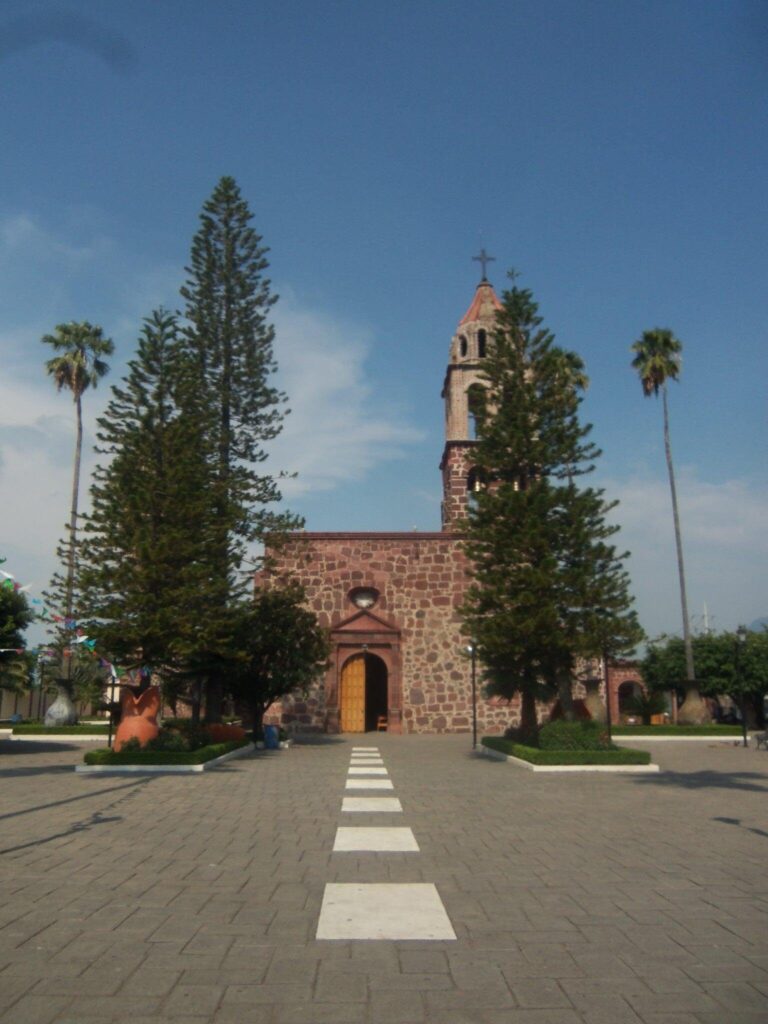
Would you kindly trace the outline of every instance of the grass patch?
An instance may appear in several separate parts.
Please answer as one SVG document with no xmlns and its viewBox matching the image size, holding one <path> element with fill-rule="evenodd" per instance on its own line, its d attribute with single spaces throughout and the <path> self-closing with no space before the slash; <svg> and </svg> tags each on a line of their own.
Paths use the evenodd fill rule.
<svg viewBox="0 0 768 1024">
<path fill-rule="evenodd" d="M 722 725 L 716 724 L 694 725 L 668 725 L 649 725 L 613 726 L 611 730 L 613 736 L 631 736 L 641 734 L 689 736 L 695 735 L 718 736 L 742 736 L 742 728 L 738 725 Z"/>
<path fill-rule="evenodd" d="M 499 737 L 483 737 L 482 745 L 492 750 L 516 757 L 537 765 L 608 765 L 649 764 L 651 760 L 650 752 L 633 750 L 618 747 L 606 750 L 560 750 L 533 748 Z"/>
<path fill-rule="evenodd" d="M 201 764 L 247 745 L 250 741 L 246 739 L 219 743 L 201 747 L 193 751 L 150 751 L 144 750 L 115 752 L 106 748 L 85 753 L 84 762 L 89 765 L 181 765 Z"/>
<path fill-rule="evenodd" d="M 34 734 L 41 735 L 76 735 L 80 734 L 99 735 L 108 735 L 109 725 L 93 725 L 81 724 L 69 726 L 46 726 L 42 724 L 26 724 L 22 723 L 13 725 L 12 730 L 14 735 Z"/>
</svg>

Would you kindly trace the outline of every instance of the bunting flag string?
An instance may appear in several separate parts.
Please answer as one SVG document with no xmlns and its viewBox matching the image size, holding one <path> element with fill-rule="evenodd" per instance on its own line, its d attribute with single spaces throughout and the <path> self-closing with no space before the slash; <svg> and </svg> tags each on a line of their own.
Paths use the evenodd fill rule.
<svg viewBox="0 0 768 1024">
<path fill-rule="evenodd" d="M 100 666 L 108 668 L 113 681 L 119 679 L 126 671 L 117 669 L 109 660 L 97 655 L 95 651 L 97 641 L 83 634 L 77 620 L 51 612 L 41 598 L 30 598 L 31 605 L 40 606 L 40 610 L 33 612 L 33 619 L 49 623 L 63 624 L 65 629 L 77 632 L 79 636 L 71 643 L 81 646 L 98 657 Z M 12 574 L 0 568 L 0 574 L 3 578 L 0 587 L 22 593 L 31 591 L 32 583 L 22 586 Z M 22 654 L 26 652 L 41 657 L 55 657 L 57 652 L 44 645 L 33 648 L 10 648 L 0 649 L 0 653 L 11 653 Z M 63 654 L 68 657 L 73 653 L 70 647 L 63 649 Z M 0 557 L 0 565 L 7 563 L 7 557 Z"/>
<path fill-rule="evenodd" d="M 78 633 L 72 644 L 83 647 L 98 659 L 100 667 L 107 668 L 114 684 L 130 672 L 119 668 L 95 651 L 97 641 L 85 635 L 77 620 L 51 612 L 41 598 L 30 598 L 31 604 L 41 606 L 41 610 L 33 613 L 34 619 L 49 623 L 63 624 L 65 629 Z M 56 657 L 56 651 L 44 645 L 33 648 L 14 648 L 0 649 L 0 653 L 15 653 L 19 654 L 30 653 L 39 657 Z M 31 590 L 31 584 L 21 586 L 13 574 L 0 569 L 0 575 L 4 578 L 0 586 L 18 592 L 27 592 Z M 153 670 L 146 666 L 139 668 L 140 678 L 150 678 Z M 71 647 L 63 648 L 63 654 L 68 657 L 73 653 Z M 0 557 L 0 565 L 7 563 L 7 557 Z"/>
</svg>

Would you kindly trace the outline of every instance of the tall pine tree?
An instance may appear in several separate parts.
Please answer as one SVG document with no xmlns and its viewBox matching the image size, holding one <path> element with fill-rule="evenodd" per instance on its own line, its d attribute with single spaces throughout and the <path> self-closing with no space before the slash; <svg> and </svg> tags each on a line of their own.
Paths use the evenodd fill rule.
<svg viewBox="0 0 768 1024">
<path fill-rule="evenodd" d="M 464 609 L 466 634 L 472 639 L 486 670 L 488 694 L 522 698 L 521 735 L 530 741 L 537 735 L 536 701 L 559 694 L 567 713 L 572 682 L 579 659 L 628 649 L 641 638 L 620 553 L 608 542 L 618 528 L 605 522 L 611 507 L 600 489 L 578 486 L 579 478 L 591 471 L 600 451 L 587 439 L 592 427 L 579 423 L 578 412 L 584 382 L 583 365 L 577 356 L 556 346 L 554 336 L 544 327 L 531 291 L 514 286 L 505 292 L 496 330 L 481 368 L 485 390 L 484 402 L 473 399 L 478 441 L 472 451 L 477 475 L 485 484 L 469 511 L 465 547 L 470 560 L 472 581 Z"/>
<path fill-rule="evenodd" d="M 196 381 L 180 345 L 176 317 L 160 309 L 145 320 L 136 354 L 121 385 L 112 388 L 112 399 L 98 423 L 99 453 L 103 456 L 91 487 L 92 511 L 86 521 L 78 575 L 80 599 L 89 632 L 114 659 L 129 664 L 139 661 L 159 668 L 178 669 L 211 645 L 214 630 L 210 612 L 224 601 L 226 586 L 210 569 L 217 541 L 208 491 L 213 475 L 211 467 L 210 416 L 196 393 Z"/>
<path fill-rule="evenodd" d="M 265 274 L 268 265 L 262 240 L 251 225 L 252 215 L 233 177 L 222 177 L 203 209 L 200 227 L 193 240 L 187 281 L 182 291 L 188 325 L 184 333 L 184 349 L 196 370 L 198 393 L 211 416 L 213 486 L 211 494 L 218 541 L 210 571 L 226 582 L 221 613 L 226 620 L 226 608 L 233 608 L 249 587 L 248 577 L 241 570 L 248 544 L 302 525 L 298 518 L 274 508 L 282 498 L 274 476 L 260 470 L 267 456 L 266 446 L 281 430 L 285 397 L 271 382 L 276 366 L 273 351 L 274 331 L 267 317 L 276 299 Z M 206 713 L 215 719 L 220 712 L 223 678 L 209 677 Z"/>
</svg>

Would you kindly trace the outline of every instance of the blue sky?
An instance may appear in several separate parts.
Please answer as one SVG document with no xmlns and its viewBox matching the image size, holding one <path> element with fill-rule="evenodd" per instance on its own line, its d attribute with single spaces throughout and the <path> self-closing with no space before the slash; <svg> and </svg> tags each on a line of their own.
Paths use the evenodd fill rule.
<svg viewBox="0 0 768 1024">
<path fill-rule="evenodd" d="M 442 380 L 451 336 L 473 295 L 479 268 L 470 259 L 483 244 L 496 258 L 489 275 L 500 291 L 508 268 L 517 267 L 559 342 L 582 355 L 592 382 L 583 409 L 604 452 L 597 474 L 618 508 L 641 620 L 650 633 L 679 629 L 677 582 L 659 403 L 644 398 L 629 365 L 631 343 L 649 326 L 670 326 L 684 343 L 683 375 L 670 397 L 693 625 L 701 626 L 704 604 L 716 629 L 768 614 L 768 492 L 765 457 L 768 8 L 759 2 L 418 2 L 291 0 L 260 2 L 9 3 L 0 11 L 0 352 L 4 364 L 0 410 L 0 549 L 8 570 L 37 590 L 47 582 L 67 511 L 73 428 L 71 403 L 43 375 L 40 336 L 70 318 L 100 323 L 117 344 L 113 381 L 132 352 L 141 319 L 160 303 L 174 309 L 200 207 L 222 173 L 236 176 L 270 252 L 280 372 L 293 412 L 273 453 L 273 467 L 300 471 L 287 496 L 312 529 L 436 529 L 439 524 Z M 106 387 L 86 397 L 88 428 L 108 396 Z"/>
</svg>

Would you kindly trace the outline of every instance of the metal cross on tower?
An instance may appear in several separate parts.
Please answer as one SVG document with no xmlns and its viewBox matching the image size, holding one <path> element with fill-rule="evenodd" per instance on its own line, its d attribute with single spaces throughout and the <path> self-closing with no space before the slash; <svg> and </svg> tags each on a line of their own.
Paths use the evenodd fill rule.
<svg viewBox="0 0 768 1024">
<path fill-rule="evenodd" d="M 487 263 L 495 261 L 495 257 L 489 256 L 485 251 L 484 246 L 481 250 L 479 255 L 472 257 L 473 261 L 477 261 L 481 263 L 482 271 L 482 281 L 487 281 L 486 268 Z"/>
</svg>

